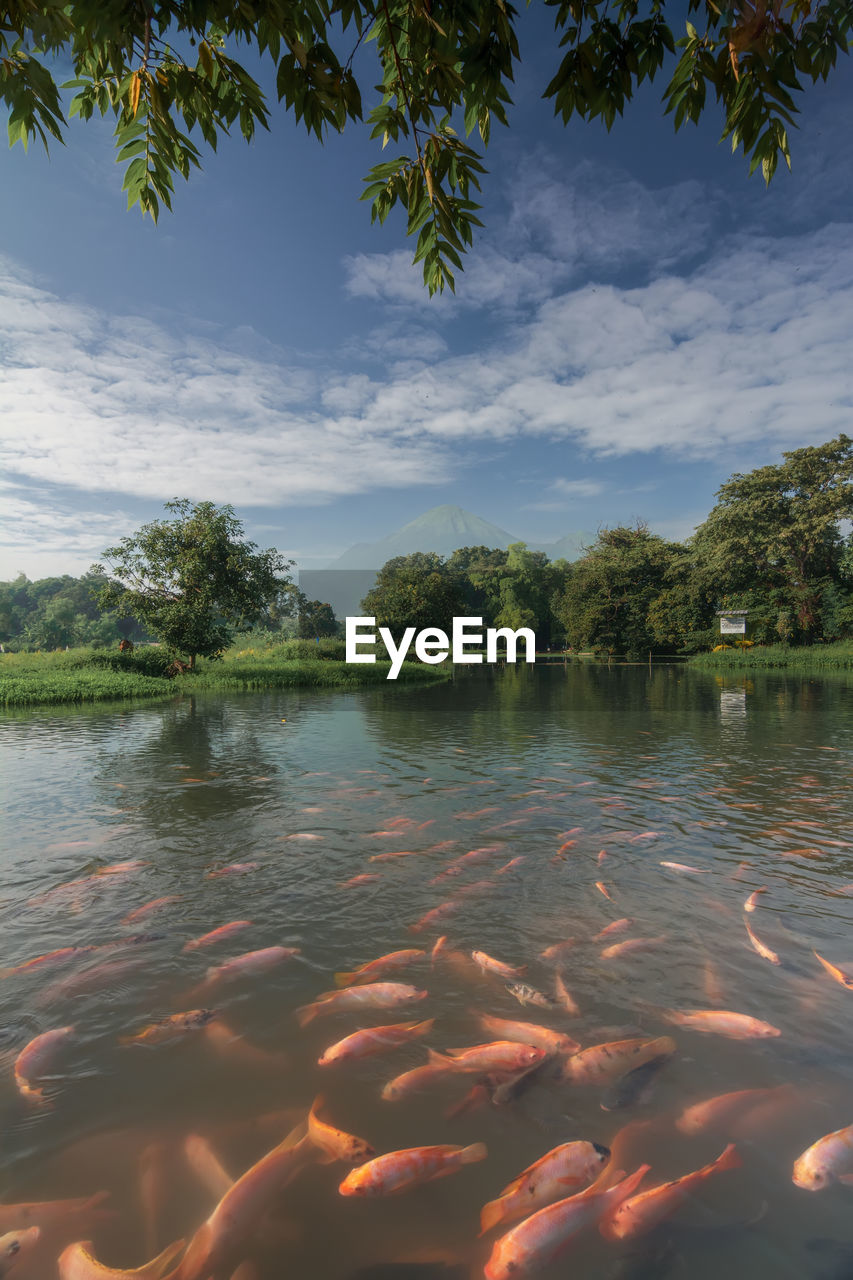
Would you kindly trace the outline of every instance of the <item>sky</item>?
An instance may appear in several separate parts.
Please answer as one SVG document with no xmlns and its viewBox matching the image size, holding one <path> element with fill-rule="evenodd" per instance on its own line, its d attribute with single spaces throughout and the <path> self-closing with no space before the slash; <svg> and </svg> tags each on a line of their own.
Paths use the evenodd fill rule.
<svg viewBox="0 0 853 1280">
<path fill-rule="evenodd" d="M 251 539 L 314 569 L 355 543 L 376 540 L 439 503 L 459 505 L 533 543 L 641 519 L 667 538 L 686 538 L 712 507 L 716 490 L 733 473 L 780 460 L 782 451 L 823 442 L 851 428 L 853 393 L 853 135 L 849 127 L 853 66 L 801 96 L 801 127 L 792 136 L 793 174 L 780 170 L 769 189 L 719 137 L 722 118 L 712 105 L 706 120 L 675 133 L 659 102 L 664 82 L 642 92 L 609 134 L 599 123 L 561 125 L 541 96 L 559 58 L 544 9 L 521 15 L 522 56 L 508 129 L 492 129 L 481 231 L 452 295 L 428 298 L 400 216 L 372 227 L 361 180 L 382 154 L 359 125 L 319 146 L 274 103 L 272 130 L 251 144 L 228 138 L 177 191 L 157 226 L 126 208 L 108 122 L 72 123 L 65 148 L 0 151 L 0 426 L 5 464 L 0 486 L 0 580 L 82 573 L 120 538 L 164 514 L 163 504 L 175 496 L 232 504 Z"/>
</svg>

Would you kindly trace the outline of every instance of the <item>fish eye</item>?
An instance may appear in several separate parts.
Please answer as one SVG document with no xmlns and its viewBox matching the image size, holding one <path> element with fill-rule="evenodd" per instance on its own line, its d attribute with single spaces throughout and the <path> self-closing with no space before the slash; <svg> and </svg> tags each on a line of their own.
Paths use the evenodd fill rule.
<svg viewBox="0 0 853 1280">
<path fill-rule="evenodd" d="M 593 1142 L 592 1145 L 595 1151 L 604 1159 L 610 1159 L 611 1152 L 609 1148 L 599 1143 Z"/>
<path fill-rule="evenodd" d="M 6 1256 L 14 1256 L 20 1252 L 21 1246 L 19 1240 L 13 1240 L 6 1249 Z"/>
</svg>

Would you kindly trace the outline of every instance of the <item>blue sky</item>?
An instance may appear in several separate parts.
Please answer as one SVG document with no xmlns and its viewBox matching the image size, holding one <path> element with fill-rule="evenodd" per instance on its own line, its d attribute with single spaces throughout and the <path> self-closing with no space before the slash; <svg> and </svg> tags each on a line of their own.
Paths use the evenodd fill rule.
<svg viewBox="0 0 853 1280">
<path fill-rule="evenodd" d="M 545 14 L 533 9 L 522 17 L 522 58 L 509 131 L 496 127 L 488 154 L 482 233 L 452 296 L 428 299 L 398 217 L 377 229 L 358 196 L 377 147 L 357 127 L 319 147 L 274 106 L 272 131 L 251 145 L 228 139 L 177 194 L 157 227 L 126 209 L 108 123 L 76 124 L 65 148 L 0 153 L 0 416 L 5 458 L 0 578 L 82 572 L 111 543 L 153 518 L 174 495 L 232 503 L 253 539 L 316 568 L 357 541 L 377 539 L 433 505 L 456 503 L 533 542 L 640 518 L 668 537 L 686 537 L 713 504 L 714 491 L 731 473 L 778 460 L 781 450 L 821 442 L 853 426 L 853 227 L 853 141 L 849 125 L 853 67 L 803 97 L 801 128 L 792 137 L 794 173 L 779 172 L 769 191 L 719 139 L 719 114 L 676 135 L 658 103 L 663 84 L 643 93 L 609 135 L 600 125 L 560 125 L 539 97 L 556 64 Z"/>
</svg>

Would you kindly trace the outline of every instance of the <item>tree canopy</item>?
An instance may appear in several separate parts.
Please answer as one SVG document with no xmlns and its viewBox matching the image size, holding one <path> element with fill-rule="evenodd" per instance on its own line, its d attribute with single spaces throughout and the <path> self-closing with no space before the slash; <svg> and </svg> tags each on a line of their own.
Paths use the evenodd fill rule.
<svg viewBox="0 0 853 1280">
<path fill-rule="evenodd" d="M 270 602 L 277 600 L 288 581 L 285 576 L 292 564 L 274 550 L 258 552 L 255 544 L 242 539 L 243 527 L 230 506 L 217 507 L 209 501 L 193 505 L 188 499 L 176 499 L 166 504 L 166 510 L 174 513 L 174 519 L 151 522 L 103 553 L 110 570 L 99 564 L 91 568 L 101 582 L 95 594 L 102 609 L 136 617 L 173 651 L 189 656 L 191 668 L 197 655 L 216 658 L 232 641 L 235 631 L 246 629 L 262 618 Z"/>
<path fill-rule="evenodd" d="M 9 144 L 63 138 L 66 120 L 60 88 L 72 89 L 69 116 L 112 116 L 128 202 L 157 219 L 161 203 L 170 209 L 175 177 L 201 165 L 200 140 L 215 150 L 218 139 L 236 125 L 247 140 L 271 123 L 271 109 L 262 84 L 274 77 L 277 99 L 316 138 L 364 119 L 367 89 L 376 95 L 365 116 L 370 136 L 401 151 L 371 168 L 363 195 L 380 223 L 400 204 L 430 293 L 450 287 L 479 222 L 477 194 L 484 169 L 480 152 L 467 140 L 473 133 L 487 146 L 493 119 L 507 125 L 514 71 L 521 56 L 516 8 L 507 0 L 272 0 L 235 4 L 219 0 L 163 0 L 129 5 L 122 0 L 15 0 L 0 13 L 0 94 L 9 108 Z M 798 96 L 811 81 L 826 80 L 849 45 L 853 6 L 845 0 L 651 0 L 546 0 L 555 23 L 553 76 L 542 91 L 561 121 L 601 119 L 609 129 L 645 80 L 665 79 L 662 101 L 676 128 L 699 120 L 713 97 L 722 107 L 723 135 L 769 183 L 781 157 L 790 165 L 788 127 L 795 124 Z M 58 86 L 55 72 L 71 64 L 74 78 Z"/>
</svg>

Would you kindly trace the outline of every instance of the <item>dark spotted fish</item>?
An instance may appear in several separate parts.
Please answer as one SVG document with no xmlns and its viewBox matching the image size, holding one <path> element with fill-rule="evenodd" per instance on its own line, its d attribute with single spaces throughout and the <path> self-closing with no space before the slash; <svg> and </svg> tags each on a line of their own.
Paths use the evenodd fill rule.
<svg viewBox="0 0 853 1280">
<path fill-rule="evenodd" d="M 522 983 L 508 983 L 505 989 L 519 1001 L 523 1006 L 528 1004 L 547 1009 L 558 1007 L 556 1001 L 533 987 Z"/>
</svg>

